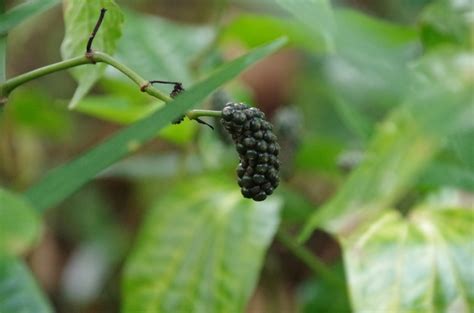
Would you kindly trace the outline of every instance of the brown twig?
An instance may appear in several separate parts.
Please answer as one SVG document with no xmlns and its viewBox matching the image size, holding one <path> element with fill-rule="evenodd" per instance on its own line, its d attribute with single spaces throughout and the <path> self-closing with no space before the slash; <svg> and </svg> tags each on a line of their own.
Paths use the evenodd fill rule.
<svg viewBox="0 0 474 313">
<path fill-rule="evenodd" d="M 101 25 L 104 18 L 105 14 L 107 10 L 104 8 L 102 8 L 100 14 L 99 18 L 90 36 L 89 37 L 86 48 L 86 55 L 91 55 L 92 53 L 92 44 L 95 37 Z"/>
</svg>

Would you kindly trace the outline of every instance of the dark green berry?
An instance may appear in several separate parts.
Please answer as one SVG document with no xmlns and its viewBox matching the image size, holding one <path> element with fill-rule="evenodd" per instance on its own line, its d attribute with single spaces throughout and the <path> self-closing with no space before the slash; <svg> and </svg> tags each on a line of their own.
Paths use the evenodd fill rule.
<svg viewBox="0 0 474 313">
<path fill-rule="evenodd" d="M 261 152 L 266 152 L 267 150 L 268 145 L 267 144 L 265 141 L 259 141 L 256 146 L 256 149 Z"/>
<path fill-rule="evenodd" d="M 253 182 L 257 183 L 255 184 L 260 184 L 264 183 L 266 179 L 264 178 L 266 177 L 260 174 L 255 174 L 253 177 Z"/>
<path fill-rule="evenodd" d="M 279 148 L 276 137 L 272 131 L 272 125 L 264 119 L 265 115 L 259 110 L 255 108 L 250 108 L 243 104 L 228 103 L 223 109 L 221 123 L 231 136 L 236 146 L 236 149 L 240 156 L 241 161 L 236 170 L 238 178 L 238 183 L 241 188 L 242 195 L 255 201 L 261 201 L 265 200 L 267 196 L 271 195 L 279 182 L 278 172 L 279 168 L 279 162 L 277 157 Z"/>
<path fill-rule="evenodd" d="M 229 107 L 225 107 L 222 111 L 222 118 L 227 121 L 231 121 L 233 116 L 234 110 L 231 110 L 233 109 Z"/>
<path fill-rule="evenodd" d="M 248 137 L 243 140 L 243 145 L 248 148 L 253 148 L 255 146 L 256 142 L 256 140 L 255 139 L 251 137 Z"/>
<path fill-rule="evenodd" d="M 245 156 L 246 154 L 247 159 L 252 160 L 252 159 L 256 159 L 258 157 L 258 153 L 254 150 L 247 150 Z"/>
<path fill-rule="evenodd" d="M 253 132 L 253 137 L 258 140 L 263 138 L 263 133 L 262 131 L 258 131 L 254 133 Z"/>
<path fill-rule="evenodd" d="M 265 191 L 262 191 L 258 193 L 259 194 L 254 195 L 252 199 L 256 201 L 262 201 L 266 199 L 267 195 Z"/>
<path fill-rule="evenodd" d="M 234 122 L 240 125 L 244 123 L 246 121 L 246 117 L 244 113 L 240 112 L 236 112 L 233 116 L 232 118 L 233 122 Z"/>
<path fill-rule="evenodd" d="M 244 166 L 243 168 L 242 164 L 239 164 L 239 165 L 236 171 L 238 176 L 238 177 L 242 177 L 244 175 L 245 171 Z"/>
<path fill-rule="evenodd" d="M 260 174 L 264 174 L 267 170 L 268 169 L 268 165 L 266 164 L 258 164 L 256 167 L 256 172 Z"/>
<path fill-rule="evenodd" d="M 241 192 L 244 197 L 247 198 L 251 198 L 253 195 L 250 190 L 244 187 L 242 189 L 241 187 Z"/>
<path fill-rule="evenodd" d="M 241 180 L 242 186 L 245 187 L 251 187 L 253 186 L 253 182 L 252 177 L 248 176 L 243 176 Z"/>
</svg>

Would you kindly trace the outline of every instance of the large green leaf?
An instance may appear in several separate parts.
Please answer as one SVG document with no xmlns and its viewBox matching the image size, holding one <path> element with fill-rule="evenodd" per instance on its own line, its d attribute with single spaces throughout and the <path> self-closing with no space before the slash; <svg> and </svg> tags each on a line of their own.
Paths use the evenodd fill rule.
<svg viewBox="0 0 474 313">
<path fill-rule="evenodd" d="M 182 82 L 186 88 L 193 80 L 189 65 L 193 57 L 195 56 L 213 40 L 214 34 L 211 28 L 201 26 L 177 24 L 165 19 L 154 16 L 134 13 L 130 11 L 126 11 L 126 21 L 124 29 L 124 35 L 119 44 L 118 51 L 118 58 L 123 61 L 147 79 L 178 81 Z"/>
<path fill-rule="evenodd" d="M 40 232 L 40 219 L 35 210 L 24 200 L 20 197 L 0 188 L 0 254 L 20 254 L 24 252 L 38 239 Z"/>
<path fill-rule="evenodd" d="M 40 13 L 50 8 L 59 2 L 59 0 L 31 0 L 23 3 L 15 7 L 6 13 L 1 13 L 4 11 L 0 9 L 0 37 L 7 34 L 10 30 L 28 18 L 35 15 Z M 4 5 L 3 0 L 1 5 Z"/>
<path fill-rule="evenodd" d="M 0 255 L 0 313 L 10 313 L 14 312 L 29 313 L 49 313 L 53 311 L 46 299 L 38 287 L 31 273 L 27 267 L 22 261 L 10 256 Z"/>
<path fill-rule="evenodd" d="M 474 311 L 474 247 L 472 240 L 474 233 L 474 211 L 470 209 L 439 209 L 428 206 L 414 210 L 407 219 L 394 211 L 386 213 L 374 220 L 369 220 L 353 234 L 343 240 L 345 262 L 354 312 L 449 312 L 466 313 Z"/>
<path fill-rule="evenodd" d="M 362 220 L 384 208 L 389 207 L 415 184 L 421 172 L 441 148 L 446 140 L 454 135 L 467 132 L 473 129 L 472 117 L 474 113 L 474 104 L 472 100 L 471 82 L 463 79 L 463 70 L 451 67 L 445 72 L 455 75 L 448 85 L 443 77 L 430 76 L 430 71 L 445 73 L 438 61 L 440 57 L 444 59 L 446 54 L 442 53 L 438 57 L 430 56 L 427 62 L 418 68 L 416 78 L 413 82 L 415 92 L 408 96 L 405 103 L 398 108 L 380 125 L 371 141 L 362 163 L 351 175 L 335 196 L 323 207 L 314 214 L 307 223 L 300 239 L 305 239 L 316 227 L 321 226 L 331 231 L 338 233 L 354 222 Z"/>
<path fill-rule="evenodd" d="M 148 214 L 126 267 L 123 289 L 124 302 L 123 313 L 148 312 L 197 312 L 214 313 L 243 312 L 255 285 L 264 254 L 270 243 L 278 225 L 279 201 L 271 198 L 264 202 L 258 203 L 243 198 L 234 180 L 209 177 L 190 180 L 186 183 L 173 189 L 166 197 L 160 199 Z"/>
<path fill-rule="evenodd" d="M 68 0 L 64 0 L 65 36 L 61 48 L 61 53 L 64 60 L 82 55 L 86 52 L 86 46 L 89 36 L 98 20 L 101 8 L 107 9 L 107 13 L 100 29 L 93 42 L 93 49 L 101 51 L 110 54 L 114 54 L 117 44 L 117 42 L 121 35 L 121 28 L 123 21 L 123 16 L 119 8 L 113 0 L 86 0 L 82 1 Z M 77 103 L 90 89 L 101 76 L 105 70 L 106 64 L 97 64 L 93 67 L 79 67 L 71 70 L 79 85 L 70 103 L 72 109 Z"/>
<path fill-rule="evenodd" d="M 200 102 L 214 90 L 235 77 L 249 66 L 283 46 L 286 40 L 280 39 L 262 47 L 255 49 L 249 53 L 225 65 L 208 78 L 196 84 L 167 105 L 162 109 L 124 129 L 104 143 L 99 145 L 77 159 L 52 171 L 39 183 L 28 190 L 25 194 L 39 210 L 44 210 L 49 207 L 56 205 L 106 168 L 126 155 L 134 151 L 142 144 L 152 139 L 160 129 L 168 125 L 174 119 Z"/>
</svg>

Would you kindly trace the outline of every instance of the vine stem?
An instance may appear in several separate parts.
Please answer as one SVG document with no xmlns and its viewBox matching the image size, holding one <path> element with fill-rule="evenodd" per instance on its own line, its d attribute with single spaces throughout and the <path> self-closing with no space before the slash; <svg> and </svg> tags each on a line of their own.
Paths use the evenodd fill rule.
<svg viewBox="0 0 474 313">
<path fill-rule="evenodd" d="M 106 53 L 96 51 L 98 52 L 87 53 L 86 55 L 73 58 L 45 66 L 23 74 L 8 80 L 3 84 L 0 85 L 0 95 L 6 98 L 17 87 L 37 78 L 56 72 L 82 65 L 94 65 L 94 63 L 105 63 L 115 68 L 124 74 L 137 84 L 141 89 L 143 91 L 165 102 L 171 101 L 171 98 L 149 84 L 148 81 L 143 78 L 135 72 Z"/>
<path fill-rule="evenodd" d="M 60 71 L 82 65 L 89 65 L 93 66 L 96 63 L 104 63 L 109 65 L 120 71 L 138 85 L 141 91 L 145 92 L 154 97 L 165 102 L 169 102 L 173 99 L 151 85 L 149 81 L 144 79 L 134 71 L 111 56 L 105 53 L 97 51 L 92 51 L 83 56 L 77 57 L 62 61 L 42 67 L 20 75 L 5 81 L 4 83 L 0 83 L 0 104 L 5 103 L 10 93 L 16 88 L 32 80 Z M 185 115 L 190 119 L 195 119 L 202 116 L 219 117 L 221 113 L 218 111 L 204 110 L 192 110 Z"/>
<path fill-rule="evenodd" d="M 66 60 L 45 66 L 28 72 L 7 80 L 2 84 L 0 84 L 0 95 L 6 98 L 13 90 L 19 86 L 24 84 L 34 79 L 59 71 L 77 66 L 87 64 L 91 64 L 91 60 L 84 56 L 80 56 L 82 57 L 77 57 Z"/>
</svg>

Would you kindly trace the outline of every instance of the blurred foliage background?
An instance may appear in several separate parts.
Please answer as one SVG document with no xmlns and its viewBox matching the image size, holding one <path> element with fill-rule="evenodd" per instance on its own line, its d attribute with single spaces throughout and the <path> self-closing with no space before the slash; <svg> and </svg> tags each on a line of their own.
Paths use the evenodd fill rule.
<svg viewBox="0 0 474 313">
<path fill-rule="evenodd" d="M 253 48 L 285 35 L 290 43 L 211 96 L 200 107 L 219 109 L 228 101 L 244 102 L 259 107 L 273 121 L 282 149 L 282 184 L 267 204 L 255 207 L 247 201 L 222 199 L 214 195 L 234 195 L 238 190 L 234 176 L 238 156 L 218 127 L 215 131 L 191 121 L 167 127 L 150 143 L 108 169 L 60 205 L 45 212 L 43 234 L 33 249 L 18 248 L 26 257 L 26 262 L 57 312 L 117 312 L 124 301 L 124 312 L 132 312 L 148 294 L 137 286 L 144 282 L 133 275 L 149 273 L 152 285 L 166 275 L 158 269 L 175 260 L 180 270 L 154 301 L 166 303 L 171 309 L 186 290 L 195 303 L 208 301 L 191 284 L 179 289 L 181 280 L 211 280 L 206 270 L 215 254 L 230 255 L 233 250 L 241 252 L 241 263 L 227 259 L 222 281 L 238 281 L 239 286 L 221 290 L 222 298 L 238 299 L 236 306 L 216 306 L 215 312 L 233 312 L 236 307 L 246 312 L 472 312 L 474 308 L 474 91 L 474 3 L 468 0 L 371 1 L 367 0 L 326 1 L 216 0 L 117 1 L 125 17 L 116 57 L 146 78 L 180 81 L 187 87 L 213 71 L 216 67 Z M 137 91 L 137 87 L 110 67 L 88 95 L 80 100 L 74 112 L 66 109 L 77 85 L 69 73 L 61 72 L 36 80 L 14 91 L 0 119 L 0 186 L 19 193 L 36 182 L 49 170 L 72 159 L 97 144 L 124 125 L 139 120 L 164 104 Z M 55 5 L 12 29 L 8 37 L 7 78 L 61 60 L 60 48 L 65 33 L 61 5 Z M 213 217 L 215 207 L 229 207 L 233 215 L 224 221 Z M 5 1 L 8 9 L 22 1 Z M 200 237 L 186 248 L 179 244 Z M 167 312 L 198 312 L 195 308 Z M 0 209 L 1 226 L 6 217 Z M 183 250 L 184 258 L 172 253 Z"/>
</svg>

